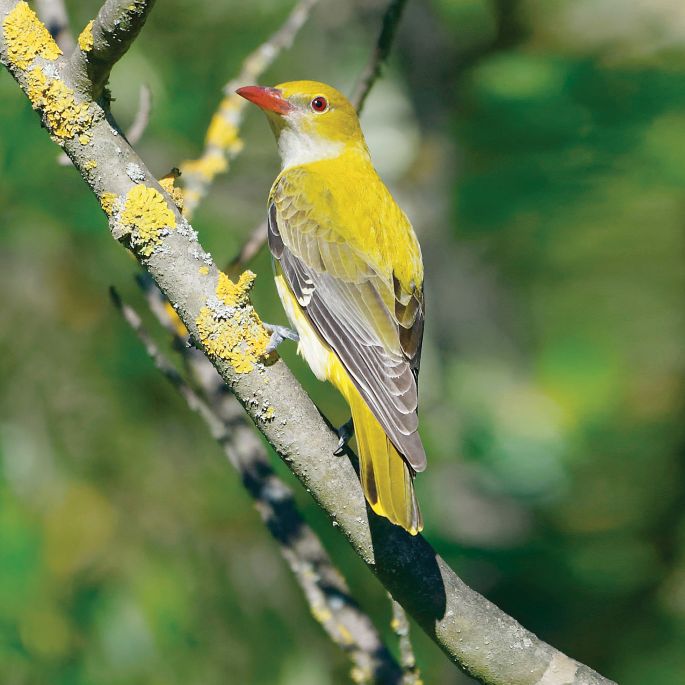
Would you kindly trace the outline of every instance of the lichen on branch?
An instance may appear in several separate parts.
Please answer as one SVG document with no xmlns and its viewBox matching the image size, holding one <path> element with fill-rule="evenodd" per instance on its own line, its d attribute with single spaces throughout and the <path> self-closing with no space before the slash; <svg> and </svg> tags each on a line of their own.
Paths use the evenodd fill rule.
<svg viewBox="0 0 685 685">
<path fill-rule="evenodd" d="M 3 22 L 3 29 L 4 37 L 7 47 L 7 54 L 10 65 L 22 69 L 27 69 L 36 57 L 41 57 L 48 60 L 56 60 L 62 53 L 47 29 L 27 3 L 22 1 L 9 13 Z"/>
<path fill-rule="evenodd" d="M 90 20 L 84 28 L 78 38 L 78 44 L 80 49 L 84 52 L 89 52 L 93 47 L 94 43 L 93 32 L 93 28 L 94 20 Z"/>
<path fill-rule="evenodd" d="M 228 361 L 237 373 L 250 373 L 267 353 L 266 348 L 269 341 L 269 336 L 249 299 L 249 293 L 257 276 L 249 270 L 242 273 L 237 282 L 233 282 L 227 275 L 220 271 L 214 297 L 210 298 L 200 312 L 196 322 L 201 343 L 211 356 Z"/>
<path fill-rule="evenodd" d="M 131 246 L 145 257 L 149 257 L 170 231 L 176 228 L 176 217 L 163 195 L 156 189 L 141 183 L 134 186 L 128 191 L 120 218 L 120 222 L 124 228 L 121 237 L 130 233 Z"/>
<path fill-rule="evenodd" d="M 44 123 L 55 141 L 61 144 L 66 140 L 77 136 L 80 143 L 84 146 L 90 142 L 90 137 L 87 132 L 92 123 L 93 117 L 88 103 L 77 101 L 73 90 L 60 80 L 46 75 L 45 71 L 39 67 L 35 67 L 28 73 L 27 86 L 27 94 L 32 104 L 33 108 L 39 110 L 43 115 Z"/>
<path fill-rule="evenodd" d="M 87 92 L 95 99 L 99 98 L 109 77 L 112 67 L 124 54 L 143 26 L 148 15 L 154 4 L 154 0 L 106 0 L 95 18 L 88 23 L 81 33 L 78 40 L 79 50 L 75 50 L 70 58 L 70 69 L 74 78 L 79 84 L 79 91 Z"/>
</svg>

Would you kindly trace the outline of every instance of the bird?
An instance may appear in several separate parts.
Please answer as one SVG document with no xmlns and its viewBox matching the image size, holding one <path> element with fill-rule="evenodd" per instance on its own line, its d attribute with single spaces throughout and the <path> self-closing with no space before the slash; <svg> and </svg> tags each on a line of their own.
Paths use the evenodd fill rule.
<svg viewBox="0 0 685 685">
<path fill-rule="evenodd" d="M 235 92 L 262 109 L 277 140 L 282 166 L 268 196 L 267 237 L 273 263 L 277 291 L 293 330 L 271 325 L 270 351 L 287 337 L 298 341 L 298 351 L 319 380 L 332 382 L 350 407 L 351 421 L 339 429 L 339 453 L 354 433 L 356 439 L 362 488 L 372 511 L 416 536 L 423 528 L 423 521 L 414 488 L 414 476 L 426 468 L 426 455 L 418 430 L 418 381 L 425 315 L 422 256 L 419 242 L 408 218 L 401 210 L 373 166 L 355 108 L 337 89 L 315 81 L 291 81 L 271 87 L 245 86 Z"/>
</svg>

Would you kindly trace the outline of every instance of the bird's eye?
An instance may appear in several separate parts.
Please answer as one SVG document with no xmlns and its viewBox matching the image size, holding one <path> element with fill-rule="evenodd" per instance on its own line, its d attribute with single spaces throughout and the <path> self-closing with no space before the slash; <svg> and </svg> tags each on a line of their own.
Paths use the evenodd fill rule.
<svg viewBox="0 0 685 685">
<path fill-rule="evenodd" d="M 316 113 L 321 113 L 325 112 L 328 108 L 328 101 L 322 96 L 317 96 L 311 101 L 310 105 L 313 111 L 318 112 Z"/>
</svg>

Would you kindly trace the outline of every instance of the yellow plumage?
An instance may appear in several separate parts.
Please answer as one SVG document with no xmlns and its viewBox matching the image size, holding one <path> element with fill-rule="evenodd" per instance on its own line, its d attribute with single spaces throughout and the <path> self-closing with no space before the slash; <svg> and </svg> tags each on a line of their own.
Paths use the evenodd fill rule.
<svg viewBox="0 0 685 685">
<path fill-rule="evenodd" d="M 350 408 L 354 424 L 360 462 L 360 471 L 362 486 L 366 497 L 375 512 L 415 534 L 423 529 L 423 522 L 414 493 L 411 475 L 404 460 L 392 443 L 360 394 L 336 355 L 310 324 L 285 280 L 280 269 L 276 267 L 276 286 L 288 317 L 300 336 L 299 351 L 320 380 L 330 381 L 343 396 Z"/>
<path fill-rule="evenodd" d="M 351 408 L 359 454 L 362 485 L 371 509 L 415 535 L 423 526 L 413 488 L 414 471 L 425 469 L 425 455 L 417 431 L 417 378 L 423 328 L 423 271 L 420 249 L 410 223 L 374 170 L 353 108 L 342 95 L 330 87 L 314 82 L 294 82 L 271 89 L 246 88 L 242 94 L 259 104 L 267 113 L 278 140 L 284 168 L 275 181 L 269 197 L 269 243 L 275 263 L 277 289 L 288 317 L 300 336 L 299 350 L 319 379 L 330 381 L 341 393 Z"/>
</svg>

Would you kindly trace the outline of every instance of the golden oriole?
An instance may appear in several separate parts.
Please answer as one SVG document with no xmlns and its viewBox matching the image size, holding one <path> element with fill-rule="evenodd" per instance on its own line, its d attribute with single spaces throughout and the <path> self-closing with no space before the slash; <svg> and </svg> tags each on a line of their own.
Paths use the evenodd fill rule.
<svg viewBox="0 0 685 685">
<path fill-rule="evenodd" d="M 415 535 L 424 527 L 413 487 L 414 475 L 426 468 L 426 456 L 418 432 L 418 376 L 424 324 L 423 268 L 420 248 L 410 222 L 395 201 L 373 167 L 355 109 L 340 92 L 322 83 L 296 80 L 270 88 L 251 86 L 238 89 L 238 94 L 259 106 L 266 114 L 277 140 L 283 168 L 272 186 L 268 203 L 268 242 L 274 261 L 276 286 L 286 312 L 298 335 L 272 326 L 274 347 L 283 337 L 299 338 L 298 349 L 318 378 L 332 382 L 350 406 L 359 455 L 362 487 L 372 510 Z M 340 429 L 341 447 L 352 432 Z"/>
</svg>

